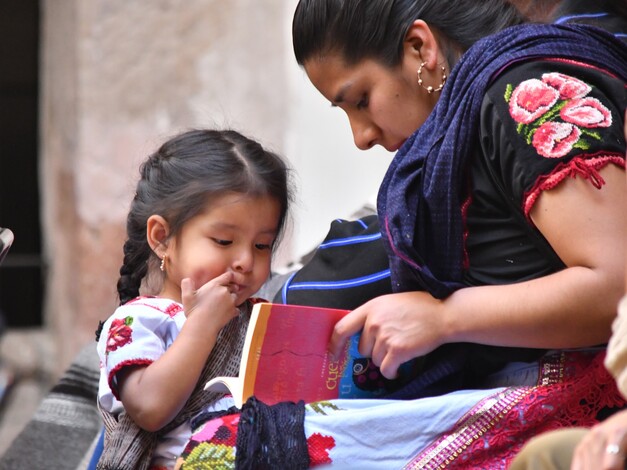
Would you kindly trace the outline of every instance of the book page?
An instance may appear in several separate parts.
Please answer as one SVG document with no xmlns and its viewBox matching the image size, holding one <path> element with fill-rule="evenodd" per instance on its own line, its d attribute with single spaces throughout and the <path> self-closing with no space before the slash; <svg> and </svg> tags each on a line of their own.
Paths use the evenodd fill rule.
<svg viewBox="0 0 627 470">
<path fill-rule="evenodd" d="M 243 403 L 242 382 L 238 377 L 216 377 L 216 378 L 209 380 L 205 386 L 205 390 L 232 395 L 235 405 L 240 409 Z"/>
</svg>

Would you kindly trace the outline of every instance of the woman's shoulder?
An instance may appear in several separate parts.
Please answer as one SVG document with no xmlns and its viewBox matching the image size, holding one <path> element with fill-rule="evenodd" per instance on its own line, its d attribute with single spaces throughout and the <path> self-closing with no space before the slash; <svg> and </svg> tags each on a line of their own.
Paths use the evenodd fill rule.
<svg viewBox="0 0 627 470">
<path fill-rule="evenodd" d="M 624 81 L 607 71 L 588 64 L 563 59 L 544 59 L 529 61 L 514 65 L 501 73 L 492 83 L 484 99 L 481 117 L 483 130 L 494 132 L 495 127 L 501 128 L 513 147 L 535 159 L 540 156 L 550 159 L 567 159 L 584 154 L 591 155 L 596 152 L 624 155 L 623 113 L 627 103 Z"/>
<path fill-rule="evenodd" d="M 522 83 L 526 89 L 539 89 L 549 98 L 560 99 L 571 99 L 582 98 L 591 93 L 595 89 L 609 98 L 616 101 L 618 106 L 624 106 L 627 98 L 624 81 L 608 70 L 588 63 L 562 58 L 545 58 L 525 61 L 513 64 L 500 72 L 492 81 L 487 90 L 487 95 L 494 97 L 495 93 L 508 99 Z"/>
<path fill-rule="evenodd" d="M 625 143 L 623 124 L 626 95 L 624 82 L 605 70 L 582 63 L 567 60 L 543 59 L 519 63 L 502 72 L 492 83 L 483 101 L 479 130 L 481 154 L 502 186 L 509 189 L 511 198 L 524 206 L 526 214 L 535 200 L 538 187 L 549 182 L 554 186 L 570 174 L 580 173 L 584 167 L 593 182 L 598 169 L 610 163 L 624 165 Z"/>
</svg>

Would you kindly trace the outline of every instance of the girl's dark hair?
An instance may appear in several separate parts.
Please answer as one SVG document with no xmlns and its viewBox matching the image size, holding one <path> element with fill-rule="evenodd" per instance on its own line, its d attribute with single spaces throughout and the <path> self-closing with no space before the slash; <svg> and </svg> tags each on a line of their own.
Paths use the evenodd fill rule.
<svg viewBox="0 0 627 470">
<path fill-rule="evenodd" d="M 127 219 L 127 239 L 124 245 L 124 258 L 117 287 L 121 305 L 138 296 L 142 281 L 149 272 L 149 264 L 155 265 L 159 261 L 147 242 L 146 235 L 147 219 L 154 214 L 159 214 L 167 220 L 170 228 L 170 236 L 176 235 L 186 221 L 202 212 L 210 199 L 231 192 L 235 192 L 255 196 L 270 196 L 280 203 L 279 223 L 275 246 L 283 232 L 292 195 L 288 168 L 285 162 L 277 155 L 264 149 L 260 144 L 232 130 L 192 130 L 180 134 L 167 141 L 140 166 L 140 177 Z"/>
<path fill-rule="evenodd" d="M 455 57 L 466 50 L 479 39 L 508 27 L 524 22 L 523 17 L 514 6 L 503 0 L 300 0 L 295 11 L 292 28 L 294 50 L 297 62 L 302 65 L 315 55 L 322 56 L 329 53 L 338 53 L 349 64 L 355 64 L 365 59 L 371 59 L 392 67 L 401 63 L 403 41 L 414 20 L 421 19 L 441 33 L 440 42 L 452 67 Z"/>
</svg>

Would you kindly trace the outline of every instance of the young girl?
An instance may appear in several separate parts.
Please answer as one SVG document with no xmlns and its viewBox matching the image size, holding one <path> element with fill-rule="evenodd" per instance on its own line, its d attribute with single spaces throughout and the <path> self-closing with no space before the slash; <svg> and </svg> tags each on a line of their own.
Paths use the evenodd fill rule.
<svg viewBox="0 0 627 470">
<path fill-rule="evenodd" d="M 120 306 L 104 324 L 97 347 L 101 363 L 98 401 L 105 423 L 105 449 L 98 465 L 101 469 L 170 468 L 190 434 L 190 418 L 214 403 L 222 395 L 203 391 L 205 382 L 214 376 L 237 374 L 243 341 L 253 302 L 250 297 L 260 288 L 269 275 L 272 254 L 283 229 L 291 196 L 286 165 L 278 156 L 265 150 L 257 143 L 234 131 L 194 130 L 179 135 L 166 142 L 141 165 L 141 175 L 127 220 L 127 240 L 124 245 L 124 259 L 118 283 Z M 140 296 L 140 286 L 149 287 L 157 281 L 157 296 Z"/>
</svg>

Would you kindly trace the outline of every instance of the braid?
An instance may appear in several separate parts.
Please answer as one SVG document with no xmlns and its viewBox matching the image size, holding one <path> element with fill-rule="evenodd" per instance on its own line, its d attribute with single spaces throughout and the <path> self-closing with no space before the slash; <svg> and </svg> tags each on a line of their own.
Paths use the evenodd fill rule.
<svg viewBox="0 0 627 470">
<path fill-rule="evenodd" d="M 120 277 L 117 284 L 117 289 L 121 305 L 140 295 L 140 288 L 142 280 L 146 275 L 148 271 L 148 260 L 150 252 L 146 253 L 147 244 L 144 240 L 143 246 L 137 246 L 138 243 L 129 239 L 124 243 L 124 258 L 123 263 L 120 269 Z"/>
<path fill-rule="evenodd" d="M 123 250 L 124 256 L 122 265 L 119 271 L 120 277 L 117 283 L 118 294 L 121 305 L 140 295 L 141 282 L 148 273 L 149 262 L 153 252 L 146 239 L 146 225 L 148 217 L 155 211 L 155 201 L 161 200 L 153 188 L 159 188 L 158 177 L 160 173 L 160 160 L 158 152 L 149 157 L 140 167 L 140 180 L 137 186 L 137 191 L 133 200 L 127 219 L 127 234 L 128 238 L 124 244 Z"/>
</svg>

